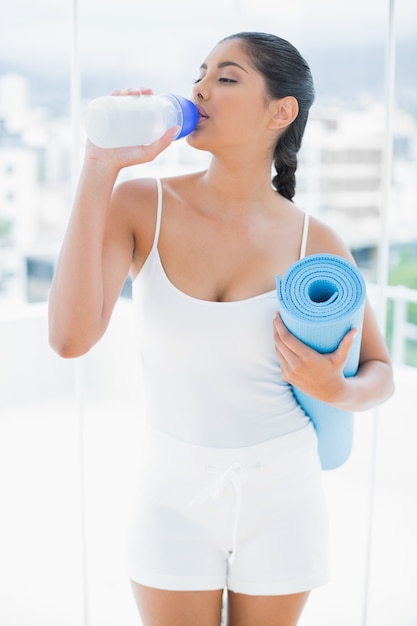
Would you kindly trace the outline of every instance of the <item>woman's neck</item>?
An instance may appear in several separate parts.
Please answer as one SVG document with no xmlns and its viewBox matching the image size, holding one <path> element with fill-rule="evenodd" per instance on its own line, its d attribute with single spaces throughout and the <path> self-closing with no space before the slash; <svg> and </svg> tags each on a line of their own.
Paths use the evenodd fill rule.
<svg viewBox="0 0 417 626">
<path fill-rule="evenodd" d="M 217 158 L 213 158 L 209 167 L 202 177 L 201 183 L 206 189 L 208 193 L 216 195 L 222 198 L 224 202 L 229 203 L 251 204 L 254 202 L 264 202 L 266 198 L 270 198 L 272 189 L 271 182 L 272 177 L 270 163 L 262 164 L 254 167 L 252 162 L 221 161 Z"/>
</svg>

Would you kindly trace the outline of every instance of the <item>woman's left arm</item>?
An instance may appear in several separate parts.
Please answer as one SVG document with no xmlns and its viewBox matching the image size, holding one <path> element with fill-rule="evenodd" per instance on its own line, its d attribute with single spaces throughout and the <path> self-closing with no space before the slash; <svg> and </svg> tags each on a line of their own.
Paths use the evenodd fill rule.
<svg viewBox="0 0 417 626">
<path fill-rule="evenodd" d="M 362 328 L 361 346 L 358 370 L 355 376 L 345 378 L 343 371 L 357 331 L 353 329 L 346 334 L 335 351 L 327 354 L 321 354 L 300 341 L 288 331 L 278 315 L 274 320 L 274 337 L 276 350 L 280 363 L 284 380 L 308 394 L 342 409 L 355 412 L 369 409 L 387 400 L 394 392 L 393 371 L 389 352 L 368 300 L 365 306 Z M 308 255 L 319 253 L 329 253 L 342 256 L 354 264 L 354 258 L 341 238 L 328 226 L 311 216 L 307 250 Z"/>
</svg>

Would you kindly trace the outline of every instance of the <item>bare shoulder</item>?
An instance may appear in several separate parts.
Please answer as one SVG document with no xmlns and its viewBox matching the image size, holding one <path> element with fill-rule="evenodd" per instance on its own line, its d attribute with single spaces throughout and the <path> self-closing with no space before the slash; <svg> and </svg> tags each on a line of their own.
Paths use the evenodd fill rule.
<svg viewBox="0 0 417 626">
<path fill-rule="evenodd" d="M 128 213 L 132 210 L 135 215 L 144 213 L 146 215 L 155 211 L 157 206 L 157 182 L 155 178 L 135 178 L 118 184 L 115 188 L 113 193 L 112 204 L 116 211 L 122 210 Z M 164 204 L 170 202 L 171 196 L 181 195 L 186 193 L 200 173 L 192 173 L 179 176 L 168 177 L 161 179 L 164 192 Z"/>
<path fill-rule="evenodd" d="M 149 178 L 136 178 L 121 182 L 115 186 L 111 199 L 108 224 L 110 235 L 117 236 L 116 232 L 123 233 L 133 242 L 135 257 L 145 257 L 151 246 L 155 228 L 157 208 L 157 187 L 155 179 Z"/>
<path fill-rule="evenodd" d="M 156 206 L 157 192 L 156 179 L 140 178 L 135 179 L 127 180 L 116 185 L 112 194 L 111 207 L 111 213 L 115 212 L 126 217 L 131 213 L 136 214 L 148 211 L 152 206 Z"/>
<path fill-rule="evenodd" d="M 162 181 L 164 192 L 164 199 L 166 198 L 168 203 L 178 200 L 186 202 L 193 198 L 196 192 L 196 187 L 204 174 L 204 171 L 199 171 L 165 178 Z"/>
<path fill-rule="evenodd" d="M 155 236 L 156 228 L 158 200 L 158 187 L 156 178 L 135 178 L 121 182 L 114 188 L 111 201 L 108 224 L 108 231 L 110 239 L 119 238 L 119 241 L 132 242 L 132 256 L 131 273 L 134 277 L 139 271 L 151 250 Z M 184 196 L 190 184 L 191 175 L 186 175 L 162 179 L 164 216 L 172 206 L 177 206 L 180 197 L 184 202 Z"/>
<path fill-rule="evenodd" d="M 314 217 L 310 217 L 310 221 L 306 254 L 310 255 L 313 254 L 334 254 L 344 257 L 353 262 L 354 260 L 352 255 L 341 236 L 325 223 Z"/>
</svg>

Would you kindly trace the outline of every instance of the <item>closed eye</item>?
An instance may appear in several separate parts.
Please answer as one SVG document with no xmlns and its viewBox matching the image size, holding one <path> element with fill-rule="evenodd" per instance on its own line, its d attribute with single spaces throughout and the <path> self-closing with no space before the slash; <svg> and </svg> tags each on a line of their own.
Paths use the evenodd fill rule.
<svg viewBox="0 0 417 626">
<path fill-rule="evenodd" d="M 219 78 L 219 82 L 226 83 L 237 83 L 238 81 L 236 80 L 224 77 L 220 77 L 222 78 Z M 192 80 L 193 84 L 198 84 L 202 79 L 203 78 L 197 78 L 197 79 Z"/>
</svg>

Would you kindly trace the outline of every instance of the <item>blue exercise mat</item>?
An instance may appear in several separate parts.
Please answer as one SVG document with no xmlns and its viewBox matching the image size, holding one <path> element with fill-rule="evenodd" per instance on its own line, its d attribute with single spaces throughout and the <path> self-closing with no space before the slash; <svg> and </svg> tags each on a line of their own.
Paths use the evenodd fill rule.
<svg viewBox="0 0 417 626">
<path fill-rule="evenodd" d="M 277 275 L 276 281 L 280 315 L 285 325 L 295 336 L 306 344 L 322 353 L 327 353 L 335 350 L 346 333 L 354 326 L 359 331 L 351 348 L 344 372 L 345 377 L 354 376 L 358 368 L 366 290 L 363 277 L 355 266 L 344 258 L 329 254 L 315 254 L 302 259 L 291 266 L 282 279 Z M 293 387 L 295 397 L 315 426 L 318 438 L 318 449 L 322 467 L 326 470 L 337 468 L 345 462 L 350 454 L 353 441 L 353 413 L 342 410 L 316 399 Z"/>
</svg>

